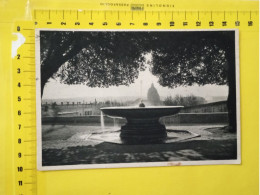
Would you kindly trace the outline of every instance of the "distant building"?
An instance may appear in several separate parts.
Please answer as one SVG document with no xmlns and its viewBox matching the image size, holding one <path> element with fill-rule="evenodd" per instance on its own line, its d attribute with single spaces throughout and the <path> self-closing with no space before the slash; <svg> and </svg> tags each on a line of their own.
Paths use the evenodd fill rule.
<svg viewBox="0 0 260 195">
<path fill-rule="evenodd" d="M 152 105 L 160 105 L 161 103 L 159 94 L 157 90 L 154 86 L 154 85 L 153 83 L 149 89 L 148 88 L 147 98 L 148 102 Z"/>
</svg>

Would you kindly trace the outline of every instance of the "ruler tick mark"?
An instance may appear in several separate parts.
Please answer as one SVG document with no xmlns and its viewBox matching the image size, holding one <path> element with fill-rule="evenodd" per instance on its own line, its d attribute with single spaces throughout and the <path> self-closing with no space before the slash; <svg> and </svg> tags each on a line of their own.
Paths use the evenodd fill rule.
<svg viewBox="0 0 260 195">
<path fill-rule="evenodd" d="M 36 154 L 24 154 L 24 156 L 36 156 Z"/>
<path fill-rule="evenodd" d="M 26 168 L 23 170 L 37 170 L 34 168 Z"/>
<path fill-rule="evenodd" d="M 34 182 L 26 182 L 23 184 L 32 184 L 30 185 L 35 184 L 37 183 Z"/>
<path fill-rule="evenodd" d="M 25 98 L 22 100 L 34 100 L 31 98 Z"/>
<path fill-rule="evenodd" d="M 24 114 L 35 114 L 37 112 L 24 112 Z"/>
<path fill-rule="evenodd" d="M 31 84 L 25 84 L 22 86 L 29 87 L 35 87 L 35 85 Z"/>
<path fill-rule="evenodd" d="M 24 126 L 24 128 L 35 128 L 37 126 Z M 24 98 L 24 100 L 25 100 L 25 99 Z"/>
</svg>

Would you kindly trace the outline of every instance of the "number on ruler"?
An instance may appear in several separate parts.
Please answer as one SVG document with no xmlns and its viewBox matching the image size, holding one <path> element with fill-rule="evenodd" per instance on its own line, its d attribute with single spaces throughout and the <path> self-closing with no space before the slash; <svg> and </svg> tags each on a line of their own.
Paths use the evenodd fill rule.
<svg viewBox="0 0 260 195">
<path fill-rule="evenodd" d="M 18 154 L 18 158 L 21 158 L 22 157 L 22 153 L 20 151 Z"/>
<path fill-rule="evenodd" d="M 23 167 L 21 165 L 20 167 L 16 167 L 18 168 L 18 172 L 23 172 Z"/>
<path fill-rule="evenodd" d="M 17 58 L 19 61 L 20 57 L 20 54 L 17 54 Z"/>
<path fill-rule="evenodd" d="M 22 180 L 19 180 L 18 183 L 19 186 L 22 186 L 23 184 Z"/>
</svg>

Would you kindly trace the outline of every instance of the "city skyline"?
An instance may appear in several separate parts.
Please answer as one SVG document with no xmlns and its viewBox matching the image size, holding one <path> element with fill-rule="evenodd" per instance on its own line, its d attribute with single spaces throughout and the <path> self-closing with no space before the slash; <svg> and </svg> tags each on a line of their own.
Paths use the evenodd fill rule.
<svg viewBox="0 0 260 195">
<path fill-rule="evenodd" d="M 97 97 L 97 98 L 106 96 L 107 97 L 124 97 L 131 96 L 143 98 L 147 96 L 147 92 L 153 82 L 161 98 L 162 97 L 180 95 L 184 96 L 193 95 L 203 97 L 207 99 L 216 96 L 220 96 L 227 97 L 228 93 L 228 86 L 226 85 L 218 86 L 220 85 L 208 85 L 200 86 L 196 85 L 184 87 L 171 88 L 163 87 L 158 84 L 158 78 L 151 73 L 147 67 L 145 71 L 140 72 L 139 76 L 134 83 L 127 86 L 114 86 L 106 88 L 99 88 L 97 87 L 93 88 L 82 85 L 71 85 L 61 84 L 58 80 L 50 79 L 46 86 L 44 90 L 43 96 L 43 100 L 50 99 L 67 99 L 76 98 L 93 97 Z M 73 91 L 75 93 L 70 93 Z"/>
</svg>

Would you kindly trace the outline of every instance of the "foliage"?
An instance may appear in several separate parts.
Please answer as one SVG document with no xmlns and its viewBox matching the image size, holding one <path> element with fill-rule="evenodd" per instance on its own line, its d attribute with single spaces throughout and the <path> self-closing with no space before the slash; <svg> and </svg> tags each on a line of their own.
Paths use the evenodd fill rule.
<svg viewBox="0 0 260 195">
<path fill-rule="evenodd" d="M 106 32 L 56 31 L 41 31 L 40 37 L 41 43 L 41 50 L 42 88 L 49 78 L 58 78 L 62 83 L 69 84 L 83 84 L 92 87 L 105 87 L 131 84 L 138 77 L 139 71 L 144 70 L 145 54 L 144 45 L 140 43 L 146 39 L 145 33 L 139 33 L 135 34 L 127 32 Z"/>
<path fill-rule="evenodd" d="M 228 84 L 227 77 L 228 62 L 226 57 L 228 48 L 222 41 L 225 41 L 224 37 L 229 37 L 232 32 L 201 32 L 168 32 L 164 33 L 163 31 L 152 36 L 156 37 L 156 41 L 152 47 L 152 60 L 150 64 L 152 73 L 158 77 L 159 77 L 159 83 L 163 86 L 171 87 L 184 86 L 190 86 L 194 84 L 202 85 L 209 84 L 214 84 L 223 85 Z"/>
<path fill-rule="evenodd" d="M 173 32 L 169 31 L 157 32 L 98 32 L 66 31 L 41 31 L 41 56 L 42 82 L 45 84 L 50 77 L 59 78 L 60 82 L 68 84 L 83 84 L 92 87 L 105 87 L 132 84 L 139 74 L 139 71 L 144 70 L 145 59 L 144 55 L 149 52 L 152 53 L 151 70 L 153 74 L 159 77 L 159 83 L 163 86 L 171 87 L 191 85 L 195 83 L 200 85 L 209 84 L 227 84 L 227 64 L 226 53 L 227 45 L 222 43 L 223 37 L 228 38 L 232 32 Z"/>
</svg>

